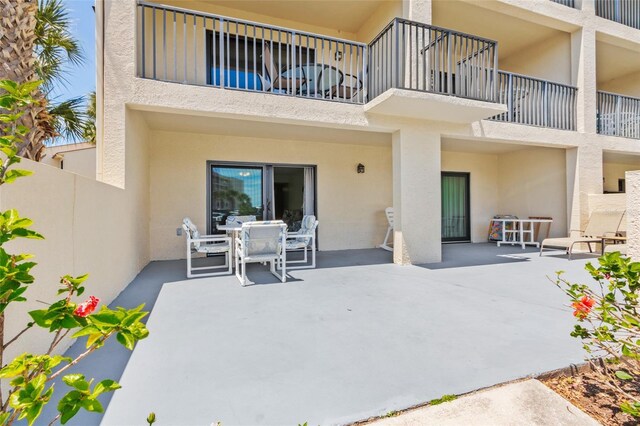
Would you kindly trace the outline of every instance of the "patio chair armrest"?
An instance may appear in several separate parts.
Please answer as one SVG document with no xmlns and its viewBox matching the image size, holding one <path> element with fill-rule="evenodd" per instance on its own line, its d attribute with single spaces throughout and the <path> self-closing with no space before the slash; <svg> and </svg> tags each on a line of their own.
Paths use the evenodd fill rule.
<svg viewBox="0 0 640 426">
<path fill-rule="evenodd" d="M 194 239 L 190 239 L 191 242 L 225 242 L 225 241 L 230 243 L 231 241 L 232 240 L 228 237 L 224 236 L 201 236 L 201 237 Z"/>
<path fill-rule="evenodd" d="M 297 233 L 295 234 L 291 233 L 293 234 L 287 234 L 286 239 L 308 238 L 315 238 L 315 234 L 301 234 Z"/>
</svg>

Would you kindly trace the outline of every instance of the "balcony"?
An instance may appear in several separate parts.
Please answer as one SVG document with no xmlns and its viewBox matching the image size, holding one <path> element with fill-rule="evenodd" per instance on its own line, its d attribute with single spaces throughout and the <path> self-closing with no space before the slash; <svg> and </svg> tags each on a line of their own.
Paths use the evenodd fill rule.
<svg viewBox="0 0 640 426">
<path fill-rule="evenodd" d="M 640 139 L 640 98 L 635 98 L 613 93 L 598 91 L 597 96 L 597 132 L 604 135 L 615 136 L 637 139 Z"/>
<path fill-rule="evenodd" d="M 595 3 L 596 15 L 606 19 L 611 20 L 640 30 L 640 0 L 596 0 Z"/>
<path fill-rule="evenodd" d="M 497 103 L 497 42 L 396 18 L 368 45 L 363 43 L 213 14 L 140 1 L 137 6 L 138 52 L 137 75 L 142 78 L 187 84 L 358 104 L 365 104 L 390 89 L 425 92 L 492 103 L 488 111 L 484 105 L 469 117 L 486 118 L 505 109 Z M 385 108 L 374 108 L 376 112 L 385 114 Z M 471 102 L 473 108 L 478 109 L 477 103 Z"/>
<path fill-rule="evenodd" d="M 577 88 L 571 86 L 512 73 L 499 71 L 499 102 L 507 104 L 507 112 L 493 117 L 493 120 L 565 130 L 576 130 L 576 100 Z"/>
</svg>

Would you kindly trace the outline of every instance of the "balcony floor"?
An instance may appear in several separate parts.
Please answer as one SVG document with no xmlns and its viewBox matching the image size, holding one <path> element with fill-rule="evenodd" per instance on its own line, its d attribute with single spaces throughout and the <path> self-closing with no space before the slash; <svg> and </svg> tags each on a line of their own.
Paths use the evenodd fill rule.
<svg viewBox="0 0 640 426">
<path fill-rule="evenodd" d="M 184 261 L 151 262 L 112 304 L 132 307 L 144 301 L 152 311 L 148 324 L 151 334 L 131 354 L 115 342 L 85 360 L 77 369 L 118 380 L 124 387 L 114 394 L 102 423 L 108 425 L 139 424 L 154 410 L 161 424 L 210 424 L 220 420 L 224 425 L 249 424 L 328 424 L 345 423 L 417 404 L 447 394 L 457 394 L 536 373 L 563 367 L 584 359 L 580 343 L 568 335 L 574 322 L 565 297 L 546 277 L 565 269 L 568 279 L 588 282 L 583 260 L 568 261 L 562 255 L 538 257 L 536 250 L 481 244 L 443 245 L 444 263 L 403 267 L 391 264 L 391 254 L 378 249 L 319 253 L 319 269 L 292 271 L 288 283 L 279 283 L 258 264 L 250 270 L 249 277 L 259 284 L 242 288 L 233 276 L 184 280 Z M 100 415 L 81 413 L 72 423 L 87 425 L 100 423 Z M 69 355 L 82 350 L 82 345 L 73 346 Z"/>
</svg>

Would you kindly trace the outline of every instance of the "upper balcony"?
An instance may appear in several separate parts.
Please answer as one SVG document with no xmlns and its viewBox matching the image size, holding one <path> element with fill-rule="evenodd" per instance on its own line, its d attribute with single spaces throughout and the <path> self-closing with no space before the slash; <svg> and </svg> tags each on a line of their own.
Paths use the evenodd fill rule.
<svg viewBox="0 0 640 426">
<path fill-rule="evenodd" d="M 640 30 L 640 0 L 595 0 L 595 7 L 596 15 L 609 20 L 614 21 Z"/>
<path fill-rule="evenodd" d="M 370 103 L 368 112 L 394 115 L 396 102 L 401 98 L 406 105 L 421 106 L 418 110 L 430 110 L 444 120 L 453 116 L 452 121 L 476 120 L 494 115 L 505 110 L 498 103 L 497 44 L 490 40 L 397 18 L 383 28 L 385 13 L 376 21 L 383 30 L 368 44 L 361 42 L 211 13 L 191 10 L 149 2 L 138 1 L 137 76 L 143 78 L 187 84 L 357 104 Z M 450 110 L 433 107 L 444 98 L 421 98 L 410 93 L 435 94 L 478 101 L 452 107 L 465 110 L 457 116 Z M 359 38 L 373 37 L 371 31 L 362 28 L 357 34 Z M 389 97 L 390 89 L 404 91 L 404 98 L 396 93 Z M 375 27 L 370 21 L 365 27 Z M 375 105 L 369 102 L 379 97 Z"/>
</svg>

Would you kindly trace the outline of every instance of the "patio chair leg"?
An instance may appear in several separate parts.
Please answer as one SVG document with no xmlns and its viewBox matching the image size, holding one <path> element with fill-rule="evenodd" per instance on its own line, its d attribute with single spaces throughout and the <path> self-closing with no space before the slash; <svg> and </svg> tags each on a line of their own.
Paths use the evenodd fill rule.
<svg viewBox="0 0 640 426">
<path fill-rule="evenodd" d="M 312 238 L 312 251 L 311 255 L 312 259 L 312 265 L 311 263 L 312 268 L 315 268 L 316 266 L 316 243 L 315 238 L 316 237 Z"/>
<path fill-rule="evenodd" d="M 187 240 L 187 275 L 188 279 L 193 277 L 192 270 L 192 257 L 191 244 L 189 240 Z"/>
</svg>

